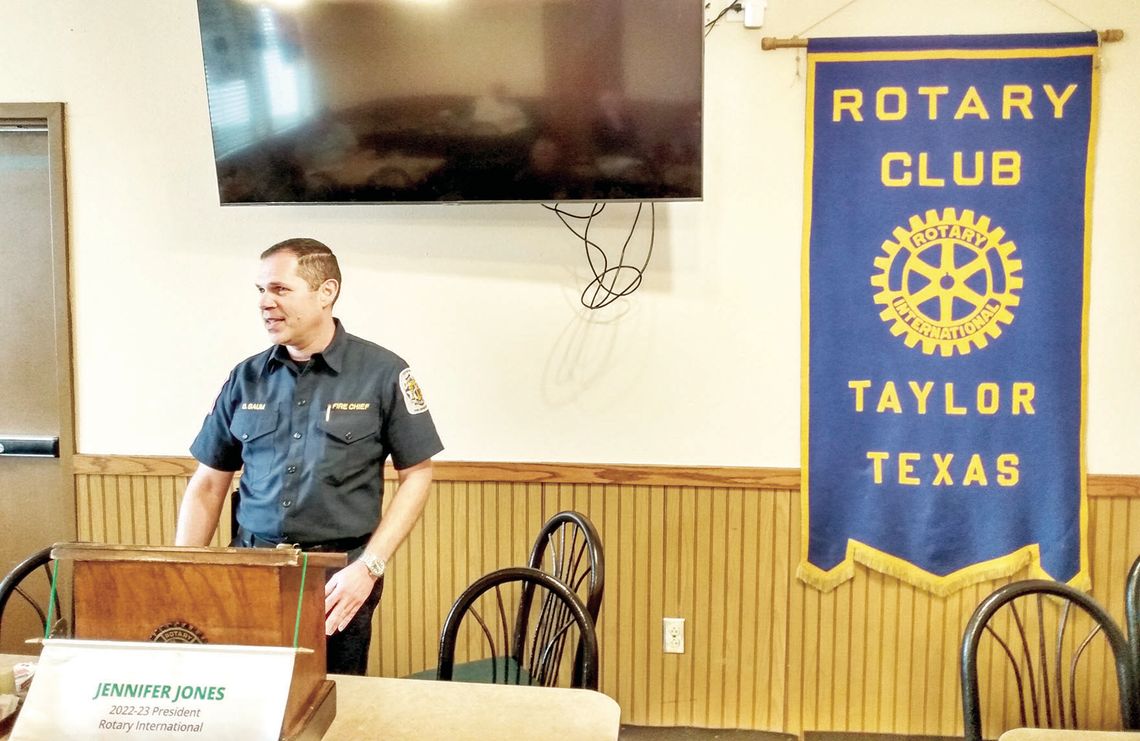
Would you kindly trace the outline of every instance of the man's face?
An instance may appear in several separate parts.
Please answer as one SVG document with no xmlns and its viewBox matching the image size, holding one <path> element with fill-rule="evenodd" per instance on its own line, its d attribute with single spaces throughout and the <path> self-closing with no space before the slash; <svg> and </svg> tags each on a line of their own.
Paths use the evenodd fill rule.
<svg viewBox="0 0 1140 741">
<path fill-rule="evenodd" d="M 259 305 L 261 316 L 272 343 L 304 348 L 316 338 L 322 326 L 325 307 L 330 305 L 330 297 L 325 285 L 314 291 L 297 272 L 297 256 L 290 253 L 280 252 L 261 260 L 256 284 L 260 295 Z"/>
</svg>

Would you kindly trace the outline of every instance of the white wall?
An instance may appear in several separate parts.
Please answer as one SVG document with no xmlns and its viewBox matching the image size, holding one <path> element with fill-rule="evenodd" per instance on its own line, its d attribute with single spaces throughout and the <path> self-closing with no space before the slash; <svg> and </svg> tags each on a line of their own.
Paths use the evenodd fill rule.
<svg viewBox="0 0 1140 741">
<path fill-rule="evenodd" d="M 552 215 L 536 206 L 218 207 L 195 9 L 189 0 L 4 0 L 0 20 L 0 100 L 66 102 L 79 451 L 86 453 L 183 455 L 232 364 L 264 347 L 252 284 L 258 251 L 281 238 L 310 234 L 337 249 L 348 277 L 339 312 L 349 330 L 389 346 L 412 361 L 448 447 L 441 459 L 795 467 L 799 465 L 799 289 L 804 96 L 803 61 L 794 51 L 761 52 L 760 36 L 797 34 L 846 3 L 842 0 L 771 0 L 762 32 L 724 23 L 706 39 L 705 201 L 657 206 L 657 244 L 643 288 L 618 304 L 591 314 L 576 304 L 587 277 L 582 249 Z M 1136 329 L 1140 279 L 1140 173 L 1135 166 L 1140 109 L 1140 2 L 1057 0 L 1094 28 L 1125 28 L 1126 41 L 1106 46 L 1095 194 L 1089 381 L 1089 470 L 1098 473 L 1140 473 L 1140 330 Z M 807 35 L 926 34 L 1082 30 L 1081 24 L 1040 0 L 861 0 L 812 29 Z M 611 206 L 598 236 L 617 249 L 634 207 Z"/>
</svg>

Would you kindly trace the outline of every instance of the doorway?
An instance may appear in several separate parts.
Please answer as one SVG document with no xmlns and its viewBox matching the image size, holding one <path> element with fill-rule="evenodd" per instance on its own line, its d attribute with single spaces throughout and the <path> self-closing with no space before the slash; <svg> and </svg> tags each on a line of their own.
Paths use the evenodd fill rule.
<svg viewBox="0 0 1140 741">
<path fill-rule="evenodd" d="M 75 501 L 72 466 L 74 426 L 63 124 L 62 103 L 0 104 L 0 346 L 4 347 L 0 359 L 0 575 L 5 574 L 16 564 L 43 546 L 76 538 Z M 34 653 L 38 647 L 24 645 L 24 639 L 42 634 L 35 613 L 16 596 L 9 603 L 0 633 L 0 653 Z M 46 605 L 47 579 L 29 580 L 33 595 Z"/>
</svg>

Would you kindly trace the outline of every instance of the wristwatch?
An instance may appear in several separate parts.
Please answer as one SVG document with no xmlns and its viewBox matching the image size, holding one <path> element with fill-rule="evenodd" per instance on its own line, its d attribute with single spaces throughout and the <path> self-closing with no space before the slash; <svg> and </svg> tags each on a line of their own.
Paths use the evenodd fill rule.
<svg viewBox="0 0 1140 741">
<path fill-rule="evenodd" d="M 377 579 L 384 576 L 386 565 L 386 561 L 368 552 L 364 552 L 359 559 L 365 566 L 370 574 Z"/>
</svg>

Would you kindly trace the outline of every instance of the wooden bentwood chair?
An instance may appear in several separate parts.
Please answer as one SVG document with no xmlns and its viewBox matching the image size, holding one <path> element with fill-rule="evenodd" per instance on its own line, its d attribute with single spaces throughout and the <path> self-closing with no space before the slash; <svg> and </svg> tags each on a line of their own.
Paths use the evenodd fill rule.
<svg viewBox="0 0 1140 741">
<path fill-rule="evenodd" d="M 1127 635 L 1132 662 L 1133 678 L 1137 682 L 1136 691 L 1140 693 L 1140 557 L 1137 557 L 1130 568 L 1127 575 L 1125 598 L 1125 619 Z"/>
<path fill-rule="evenodd" d="M 568 685 L 572 687 L 598 690 L 598 649 L 594 624 L 580 599 L 560 580 L 546 573 L 527 567 L 509 567 L 492 572 L 477 579 L 456 600 L 445 620 L 441 631 L 437 679 L 545 686 Z M 459 667 L 455 663 L 461 628 L 464 624 L 473 627 L 463 633 L 468 661 Z M 562 660 L 568 643 L 583 658 L 570 669 L 563 667 Z"/>
<path fill-rule="evenodd" d="M 982 741 L 982 724 L 978 671 L 979 646 L 983 635 L 989 635 L 997 645 L 991 647 L 994 668 L 1006 667 L 1006 672 L 988 672 L 997 681 L 1004 681 L 1011 669 L 1015 683 L 1019 726 L 1082 729 L 1077 699 L 1083 681 L 1094 697 L 1103 693 L 1099 678 L 1089 677 L 1090 661 L 1080 663 L 1099 634 L 1101 644 L 1106 642 L 1116 674 L 1121 724 L 1126 731 L 1140 728 L 1140 704 L 1128 644 L 1121 629 L 1099 603 L 1082 591 L 1056 581 L 1024 580 L 1000 587 L 979 604 L 965 628 L 960 663 L 966 741 Z"/>
<path fill-rule="evenodd" d="M 596 528 L 586 516 L 574 511 L 562 511 L 549 518 L 543 526 L 534 542 L 528 563 L 529 567 L 544 571 L 559 579 L 581 598 L 592 620 L 596 623 L 600 611 L 604 590 L 604 556 L 601 539 Z"/>
<path fill-rule="evenodd" d="M 604 592 L 604 552 L 600 535 L 592 522 L 582 513 L 567 510 L 556 513 L 546 521 L 535 540 L 528 562 L 528 566 L 548 573 L 562 581 L 582 600 L 596 629 Z M 575 655 L 575 666 L 579 667 L 583 660 L 581 642 Z"/>
<path fill-rule="evenodd" d="M 17 596 L 33 610 L 41 627 L 40 637 L 47 633 L 53 636 L 68 635 L 68 622 L 61 612 L 58 594 L 51 606 L 52 618 L 52 629 L 48 631 L 48 604 L 51 593 L 52 572 L 50 564 L 53 546 L 47 546 L 35 552 L 16 565 L 0 582 L 0 630 L 3 626 L 5 612 L 12 597 Z M 42 585 L 29 583 L 29 578 L 42 569 L 45 579 Z"/>
</svg>

